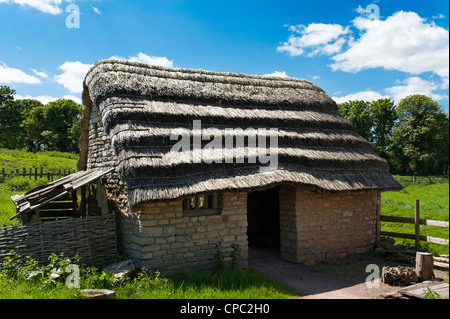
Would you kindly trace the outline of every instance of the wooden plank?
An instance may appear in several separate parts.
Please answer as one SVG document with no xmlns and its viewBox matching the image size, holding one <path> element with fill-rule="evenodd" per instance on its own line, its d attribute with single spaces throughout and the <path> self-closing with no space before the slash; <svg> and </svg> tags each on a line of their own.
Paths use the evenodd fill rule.
<svg viewBox="0 0 450 319">
<path fill-rule="evenodd" d="M 447 239 L 433 237 L 429 236 L 425 236 L 421 235 L 420 238 L 420 240 L 433 243 L 445 245 L 449 246 L 449 240 Z"/>
<path fill-rule="evenodd" d="M 50 203 L 41 206 L 40 209 L 43 210 L 49 210 L 66 209 L 73 209 L 72 204 L 73 206 L 72 202 L 48 202 Z"/>
<path fill-rule="evenodd" d="M 73 210 L 67 210 L 49 211 L 45 211 L 39 210 L 39 215 L 41 219 L 44 218 L 53 217 L 51 218 L 69 217 L 73 217 Z"/>
<path fill-rule="evenodd" d="M 419 249 L 420 245 L 420 204 L 420 200 L 416 199 L 415 202 L 415 245 L 416 249 Z"/>
<path fill-rule="evenodd" d="M 449 222 L 447 221 L 429 220 L 425 219 L 421 219 L 420 222 L 421 225 L 434 226 L 440 227 L 444 227 L 449 228 Z"/>
<path fill-rule="evenodd" d="M 420 284 L 416 284 L 406 288 L 400 289 L 398 292 L 403 295 L 410 297 L 424 299 L 426 294 L 428 293 L 428 289 L 436 293 L 438 293 L 441 298 L 447 298 L 449 295 L 449 284 L 447 283 L 425 282 Z"/>
<path fill-rule="evenodd" d="M 390 216 L 381 215 L 380 218 L 381 221 L 392 222 L 409 223 L 415 223 L 415 219 L 413 218 L 406 217 Z"/>
</svg>

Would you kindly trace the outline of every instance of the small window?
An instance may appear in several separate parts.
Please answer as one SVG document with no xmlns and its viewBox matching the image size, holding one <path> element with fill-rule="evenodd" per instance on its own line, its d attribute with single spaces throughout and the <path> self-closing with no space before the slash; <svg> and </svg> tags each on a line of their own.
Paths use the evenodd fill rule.
<svg viewBox="0 0 450 319">
<path fill-rule="evenodd" d="M 218 193 L 214 193 L 210 194 L 200 194 L 189 197 L 183 200 L 183 217 L 205 216 L 212 215 L 219 215 L 219 210 L 218 206 L 219 197 Z"/>
</svg>

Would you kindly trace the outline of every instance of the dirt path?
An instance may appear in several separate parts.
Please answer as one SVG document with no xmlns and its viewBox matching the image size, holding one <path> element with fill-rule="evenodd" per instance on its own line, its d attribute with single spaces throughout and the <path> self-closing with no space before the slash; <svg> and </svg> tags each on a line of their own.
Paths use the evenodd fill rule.
<svg viewBox="0 0 450 319">
<path fill-rule="evenodd" d="M 367 265 L 374 264 L 379 266 L 380 276 L 382 267 L 388 264 L 384 261 L 368 255 L 362 255 L 350 257 L 333 264 L 323 264 L 312 267 L 281 261 L 276 254 L 266 250 L 251 249 L 249 253 L 249 266 L 257 267 L 265 274 L 280 282 L 285 284 L 291 287 L 298 292 L 301 298 L 308 299 L 380 299 L 382 294 L 390 292 L 395 292 L 403 287 L 394 287 L 381 283 L 375 288 L 367 287 L 366 283 L 366 279 L 372 272 L 366 272 Z"/>
</svg>

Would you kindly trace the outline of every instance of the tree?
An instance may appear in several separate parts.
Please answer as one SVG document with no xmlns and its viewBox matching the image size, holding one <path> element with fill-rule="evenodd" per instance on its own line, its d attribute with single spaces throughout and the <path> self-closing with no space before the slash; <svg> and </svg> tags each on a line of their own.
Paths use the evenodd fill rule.
<svg viewBox="0 0 450 319">
<path fill-rule="evenodd" d="M 23 127 L 22 128 L 23 116 L 22 111 L 17 103 L 15 103 L 14 98 L 15 91 L 7 86 L 0 86 L 0 147 L 12 149 L 22 146 L 21 142 L 24 138 L 25 133 Z"/>
<path fill-rule="evenodd" d="M 40 101 L 32 99 L 22 99 L 20 100 L 16 100 L 15 102 L 22 115 L 22 120 L 20 125 L 22 134 L 21 134 L 20 138 L 17 142 L 16 148 L 25 148 L 29 151 L 39 151 L 35 147 L 34 140 L 30 137 L 34 135 L 30 132 L 30 128 L 27 124 L 33 110 L 37 108 L 42 108 L 43 104 Z"/>
<path fill-rule="evenodd" d="M 394 102 L 388 98 L 386 99 L 379 99 L 372 102 L 369 111 L 372 122 L 372 141 L 374 146 L 374 150 L 383 158 L 388 159 L 391 146 L 391 137 L 394 125 L 398 117 Z"/>
<path fill-rule="evenodd" d="M 405 173 L 412 173 L 421 175 L 442 174 L 448 170 L 449 152 L 448 114 L 444 113 L 441 106 L 429 97 L 422 95 L 412 95 L 401 100 L 397 108 L 398 116 L 398 121 L 395 126 L 392 137 L 393 142 L 392 153 L 393 161 L 397 169 Z"/>
<path fill-rule="evenodd" d="M 78 139 L 81 132 L 79 122 L 82 112 L 81 106 L 71 100 L 61 99 L 56 101 L 48 103 L 43 110 L 43 121 L 45 130 L 41 132 L 46 150 L 55 150 L 65 152 L 78 152 L 77 143 Z"/>
<path fill-rule="evenodd" d="M 348 120 L 352 123 L 356 132 L 362 137 L 371 142 L 373 142 L 372 128 L 373 122 L 370 112 L 370 102 L 365 101 L 361 100 L 355 100 L 339 104 L 338 105 L 338 109 L 341 114 Z"/>
</svg>

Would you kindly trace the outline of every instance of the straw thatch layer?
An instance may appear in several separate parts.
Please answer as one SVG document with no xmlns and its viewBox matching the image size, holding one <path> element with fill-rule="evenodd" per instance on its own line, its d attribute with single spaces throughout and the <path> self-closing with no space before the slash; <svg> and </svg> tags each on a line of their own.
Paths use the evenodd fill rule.
<svg viewBox="0 0 450 319">
<path fill-rule="evenodd" d="M 260 76 L 181 69 L 174 69 L 135 63 L 105 60 L 96 63 L 86 76 L 84 96 L 87 104 L 95 103 L 99 108 L 104 129 L 110 138 L 119 163 L 117 174 L 128 181 L 129 200 L 131 205 L 147 200 L 173 199 L 194 194 L 215 191 L 243 191 L 285 183 L 305 184 L 317 188 L 333 191 L 401 189 L 401 185 L 389 175 L 387 162 L 374 153 L 371 144 L 356 134 L 351 123 L 338 114 L 336 103 L 319 88 L 308 81 L 289 78 L 273 78 Z M 260 168 L 274 163 L 259 161 L 260 148 L 250 142 L 247 129 L 265 129 L 264 141 L 272 155 L 277 154 L 277 166 L 269 172 Z M 188 149 L 173 149 L 174 145 L 182 138 L 183 133 L 190 143 Z M 231 135 L 234 143 L 242 139 L 246 144 L 226 148 L 226 138 Z M 194 121 L 201 120 L 201 130 L 194 129 Z M 200 148 L 194 146 L 193 140 L 200 141 Z M 277 137 L 277 145 L 273 145 L 273 134 Z M 251 160 L 252 154 L 256 154 L 256 162 Z"/>
</svg>

